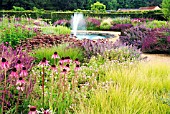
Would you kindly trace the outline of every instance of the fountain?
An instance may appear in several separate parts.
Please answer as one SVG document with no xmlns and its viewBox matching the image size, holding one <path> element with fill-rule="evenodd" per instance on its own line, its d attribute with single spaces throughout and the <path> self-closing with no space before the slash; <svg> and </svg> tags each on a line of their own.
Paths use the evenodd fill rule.
<svg viewBox="0 0 170 114">
<path fill-rule="evenodd" d="M 72 21 L 71 26 L 73 31 L 73 35 L 76 36 L 77 34 L 77 30 L 86 30 L 86 24 L 85 19 L 82 13 L 74 13 L 74 16 L 72 16 Z"/>
<path fill-rule="evenodd" d="M 73 17 L 72 15 L 71 24 L 72 32 L 71 37 L 81 39 L 85 39 L 83 38 L 89 39 L 93 39 L 91 40 L 96 39 L 102 39 L 109 38 L 112 36 L 102 34 L 94 33 L 87 33 L 86 28 L 86 21 L 82 13 L 74 13 Z M 77 30 L 83 30 L 83 33 L 82 31 L 77 34 Z"/>
</svg>

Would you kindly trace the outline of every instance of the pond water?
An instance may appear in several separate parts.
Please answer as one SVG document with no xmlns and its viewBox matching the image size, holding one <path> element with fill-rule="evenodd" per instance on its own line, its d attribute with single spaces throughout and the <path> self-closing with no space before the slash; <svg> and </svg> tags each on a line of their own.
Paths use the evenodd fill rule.
<svg viewBox="0 0 170 114">
<path fill-rule="evenodd" d="M 75 36 L 79 39 L 86 39 L 84 38 L 93 40 L 96 39 L 103 39 L 108 38 L 108 36 L 95 34 L 78 34 Z"/>
</svg>

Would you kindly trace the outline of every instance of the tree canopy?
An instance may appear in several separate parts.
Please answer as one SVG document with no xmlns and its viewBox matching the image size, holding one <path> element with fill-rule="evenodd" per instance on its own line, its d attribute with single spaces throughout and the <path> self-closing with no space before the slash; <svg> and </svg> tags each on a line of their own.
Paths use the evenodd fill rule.
<svg viewBox="0 0 170 114">
<path fill-rule="evenodd" d="M 144 6 L 156 6 L 161 4 L 162 2 L 162 0 L 0 0 L 0 9 L 4 9 L 9 10 L 13 8 L 13 6 L 18 6 L 28 10 L 33 9 L 33 7 L 36 7 L 40 9 L 42 8 L 46 10 L 61 10 L 63 11 L 68 10 L 81 9 L 90 10 L 92 4 L 93 4 L 98 1 L 98 2 L 102 3 L 107 6 L 106 7 L 107 10 L 115 10 L 119 8 L 138 8 Z"/>
</svg>

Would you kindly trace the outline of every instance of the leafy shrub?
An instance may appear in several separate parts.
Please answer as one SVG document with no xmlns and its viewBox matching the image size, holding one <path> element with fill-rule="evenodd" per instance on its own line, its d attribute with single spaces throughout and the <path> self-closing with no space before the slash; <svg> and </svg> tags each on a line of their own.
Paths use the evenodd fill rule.
<svg viewBox="0 0 170 114">
<path fill-rule="evenodd" d="M 126 45 L 131 45 L 137 47 L 138 49 L 142 49 L 143 52 L 156 53 L 169 53 L 170 49 L 169 48 L 169 39 L 170 33 L 168 28 L 161 28 L 151 29 L 144 27 L 140 26 L 136 26 L 129 29 L 127 29 L 123 32 L 121 33 L 120 37 L 120 41 Z"/>
<path fill-rule="evenodd" d="M 150 30 L 151 32 L 151 29 L 149 29 L 143 26 L 135 26 L 137 27 L 132 27 L 128 29 L 124 30 L 126 31 L 121 32 L 121 34 L 119 38 L 121 42 L 125 44 L 126 45 L 131 45 L 137 47 L 138 49 L 142 47 L 143 37 L 144 39 L 147 35 Z"/>
<path fill-rule="evenodd" d="M 131 22 L 131 21 L 130 17 L 117 17 L 112 19 L 112 24 L 130 24 Z"/>
<path fill-rule="evenodd" d="M 13 6 L 13 10 L 16 11 L 24 11 L 25 9 L 23 7 Z"/>
<path fill-rule="evenodd" d="M 45 57 L 52 63 L 54 63 L 54 61 L 51 57 L 51 54 L 52 56 L 54 52 L 58 52 L 58 55 L 61 57 L 65 57 L 69 56 L 71 59 L 75 60 L 77 58 L 82 62 L 84 59 L 84 57 L 82 49 L 81 49 L 77 47 L 71 48 L 67 48 L 68 46 L 68 44 L 67 43 L 61 44 L 57 46 L 50 47 L 46 48 L 48 47 L 44 47 L 31 51 L 34 53 L 32 54 L 31 55 L 36 58 L 36 62 L 40 62 L 43 58 L 44 57 Z"/>
<path fill-rule="evenodd" d="M 91 5 L 91 9 L 94 13 L 105 12 L 106 12 L 106 6 L 103 4 L 99 2 L 97 2 Z"/>
<path fill-rule="evenodd" d="M 111 29 L 111 30 L 116 31 L 125 31 L 123 30 L 128 29 L 134 26 L 131 24 L 116 24 L 112 26 Z"/>
<path fill-rule="evenodd" d="M 105 58 L 103 59 L 115 60 L 119 62 L 132 61 L 139 60 L 140 58 L 140 51 L 134 48 L 135 47 L 126 46 L 122 46 L 120 47 L 119 47 L 115 49 L 113 49 L 106 51 L 103 57 Z"/>
<path fill-rule="evenodd" d="M 97 18 L 89 17 L 87 19 L 86 17 L 87 29 L 88 30 L 98 30 L 100 26 L 101 20 Z"/>
<path fill-rule="evenodd" d="M 132 21 L 131 22 L 134 26 L 142 24 L 146 22 L 146 23 L 154 20 L 151 18 L 134 18 L 130 20 Z"/>
<path fill-rule="evenodd" d="M 13 49 L 9 46 L 4 46 L 6 45 L 2 44 L 0 46 L 0 54 L 2 58 L 1 57 L 0 68 L 0 83 L 1 81 L 0 88 L 0 94 L 1 96 L 4 100 L 0 100 L 1 105 L 3 101 L 4 101 L 4 111 L 2 112 L 9 113 L 28 113 L 27 110 L 28 112 L 27 108 L 29 104 L 29 100 L 30 96 L 29 96 L 32 91 L 33 87 L 35 83 L 34 77 L 29 75 L 28 73 L 29 73 L 33 65 L 34 58 L 30 56 L 19 47 L 15 49 Z M 17 85 L 17 83 L 15 83 L 19 81 L 23 81 L 26 83 L 22 83 L 25 85 Z M 20 78 L 22 75 L 22 80 L 20 80 Z M 0 110 L 1 114 L 2 113 L 1 111 L 3 110 Z M 6 61 L 2 60 L 5 59 Z M 22 68 L 25 67 L 24 69 Z"/>
<path fill-rule="evenodd" d="M 109 30 L 111 27 L 111 22 L 110 21 L 106 19 L 107 20 L 103 20 L 100 25 L 100 29 L 103 30 Z"/>
<path fill-rule="evenodd" d="M 0 29 L 2 29 L 2 31 L 0 31 L 0 42 L 7 42 L 13 47 L 15 47 L 18 43 L 19 45 L 20 40 L 24 40 L 28 38 L 30 38 L 36 35 L 37 29 L 32 28 L 28 28 L 24 25 L 16 24 L 9 24 L 8 26 L 4 26 Z"/>
<path fill-rule="evenodd" d="M 62 26 L 57 25 L 59 26 L 55 27 L 51 26 L 47 27 L 42 27 L 41 29 L 43 34 L 49 34 L 62 35 L 60 34 L 64 35 L 72 33 L 71 32 L 71 31 L 68 27 Z"/>
<path fill-rule="evenodd" d="M 169 22 L 165 21 L 161 21 L 156 20 L 149 22 L 144 25 L 148 28 L 154 29 L 155 28 L 161 28 L 165 27 L 166 28 L 170 27 L 170 26 Z"/>
<path fill-rule="evenodd" d="M 165 17 L 169 20 L 170 20 L 170 1 L 168 0 L 163 0 L 162 3 L 162 12 L 163 12 Z"/>
<path fill-rule="evenodd" d="M 170 53 L 170 29 L 164 28 L 160 28 L 158 29 L 154 29 L 148 32 L 147 36 L 144 39 L 143 37 L 142 50 L 143 52 L 154 53 Z"/>
</svg>

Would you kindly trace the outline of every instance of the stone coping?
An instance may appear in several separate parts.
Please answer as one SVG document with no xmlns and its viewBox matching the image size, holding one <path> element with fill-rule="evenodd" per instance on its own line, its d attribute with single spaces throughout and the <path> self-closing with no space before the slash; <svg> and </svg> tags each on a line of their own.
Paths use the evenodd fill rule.
<svg viewBox="0 0 170 114">
<path fill-rule="evenodd" d="M 100 34 L 105 36 L 109 36 L 110 37 L 106 39 L 109 39 L 111 41 L 115 41 L 119 38 L 120 32 L 110 31 L 92 31 L 86 30 L 88 31 L 82 30 L 78 30 L 77 33 L 81 33 L 94 34 L 99 34 L 100 36 Z"/>
</svg>

